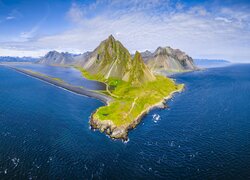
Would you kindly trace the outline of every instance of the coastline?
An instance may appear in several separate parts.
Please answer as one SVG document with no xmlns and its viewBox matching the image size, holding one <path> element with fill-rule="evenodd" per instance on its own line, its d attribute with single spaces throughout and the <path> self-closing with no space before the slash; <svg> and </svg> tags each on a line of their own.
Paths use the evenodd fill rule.
<svg viewBox="0 0 250 180">
<path fill-rule="evenodd" d="M 166 108 L 166 101 L 170 100 L 173 96 L 175 93 L 179 93 L 183 91 L 184 87 L 184 86 L 180 88 L 171 92 L 168 96 L 164 97 L 161 101 L 150 106 L 145 109 L 131 122 L 120 126 L 116 126 L 111 120 L 103 120 L 95 119 L 94 116 L 97 110 L 96 110 L 92 113 L 90 117 L 89 122 L 91 129 L 96 129 L 103 133 L 104 133 L 113 139 L 120 139 L 126 142 L 128 139 L 128 135 L 129 131 L 135 128 L 142 121 L 143 117 L 147 114 L 152 110 L 156 108 Z M 77 94 L 86 96 L 97 99 L 101 101 L 108 107 L 109 103 L 113 101 L 112 97 L 104 94 L 98 93 L 98 92 L 82 88 L 83 87 L 73 86 L 64 82 L 65 81 L 56 80 L 56 78 L 51 77 L 31 71 L 23 69 L 21 69 L 11 66 L 5 65 L 1 65 L 3 66 L 11 69 L 18 72 L 26 75 L 43 81 L 50 84 L 64 89 Z M 172 81 L 174 82 L 173 78 Z"/>
<path fill-rule="evenodd" d="M 43 81 L 56 86 L 64 89 L 77 94 L 81 95 L 86 96 L 97 99 L 101 101 L 107 105 L 109 102 L 113 100 L 111 97 L 97 92 L 80 87 L 76 86 L 73 86 L 62 81 L 59 81 L 45 75 L 40 74 L 30 71 L 13 67 L 14 66 L 3 65 L 2 66 L 6 67 L 15 71 L 32 77 Z"/>
<path fill-rule="evenodd" d="M 162 108 L 162 109 L 166 107 L 166 105 L 165 103 L 172 98 L 175 93 L 179 93 L 183 91 L 184 87 L 183 85 L 183 87 L 175 91 L 171 92 L 168 96 L 163 98 L 162 100 L 155 104 L 150 106 L 146 109 L 141 112 L 131 123 L 124 125 L 123 125 L 119 127 L 115 126 L 113 122 L 109 120 L 104 120 L 94 119 L 93 115 L 94 115 L 96 111 L 91 114 L 91 117 L 89 122 L 92 129 L 96 129 L 100 130 L 100 132 L 107 134 L 110 138 L 115 139 L 120 139 L 126 142 L 128 139 L 128 135 L 129 131 L 133 129 L 142 121 L 143 117 L 147 114 L 152 110 L 156 108 Z"/>
</svg>

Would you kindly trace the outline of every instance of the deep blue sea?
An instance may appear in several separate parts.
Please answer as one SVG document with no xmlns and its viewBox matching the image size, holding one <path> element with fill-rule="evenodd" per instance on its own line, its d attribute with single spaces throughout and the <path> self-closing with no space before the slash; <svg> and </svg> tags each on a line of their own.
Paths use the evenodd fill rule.
<svg viewBox="0 0 250 180">
<path fill-rule="evenodd" d="M 90 130 L 88 122 L 90 114 L 97 108 L 103 105 L 100 101 L 77 95 L 4 67 L 0 67 L 0 179 L 120 179 L 235 179 L 250 179 L 250 65 L 244 64 L 217 68 L 174 76 L 177 82 L 186 84 L 186 88 L 183 93 L 175 95 L 174 99 L 168 102 L 169 108 L 164 110 L 156 109 L 152 111 L 145 117 L 140 125 L 129 133 L 129 142 L 125 143 L 112 140 L 100 132 Z M 161 117 L 157 120 L 153 116 L 158 115 Z"/>
</svg>

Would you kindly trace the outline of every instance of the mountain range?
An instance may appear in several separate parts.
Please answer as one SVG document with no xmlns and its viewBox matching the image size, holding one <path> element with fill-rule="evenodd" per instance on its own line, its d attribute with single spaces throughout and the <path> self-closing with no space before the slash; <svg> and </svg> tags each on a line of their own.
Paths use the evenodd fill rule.
<svg viewBox="0 0 250 180">
<path fill-rule="evenodd" d="M 28 57 L 18 57 L 4 56 L 0 56 L 0 62 L 34 62 L 38 61 L 38 58 Z"/>
<path fill-rule="evenodd" d="M 66 53 L 62 52 L 61 53 L 56 51 L 51 51 L 49 52 L 43 57 L 39 59 L 38 63 L 52 65 L 67 65 L 74 64 L 76 55 L 65 52 Z"/>
<path fill-rule="evenodd" d="M 116 78 L 121 80 L 134 82 L 135 79 L 139 81 L 136 82 L 152 81 L 156 79 L 154 76 L 149 70 L 144 63 L 138 51 L 136 55 L 133 60 L 128 50 L 122 45 L 120 41 L 115 40 L 115 38 L 111 35 L 109 38 L 101 42 L 101 43 L 86 59 L 84 58 L 80 61 L 83 68 L 91 74 L 102 76 L 106 79 L 111 78 Z"/>
<path fill-rule="evenodd" d="M 173 49 L 170 47 L 158 47 L 153 54 L 149 51 L 142 52 L 142 57 L 152 72 L 156 73 L 165 74 L 181 72 L 198 70 L 194 63 L 193 59 L 185 53 L 178 49 Z"/>
<path fill-rule="evenodd" d="M 116 40 L 111 34 L 106 40 L 102 41 L 98 47 L 92 52 L 88 52 L 78 55 L 67 53 L 61 53 L 54 51 L 49 52 L 43 57 L 38 62 L 42 64 L 57 65 L 74 65 L 79 66 L 85 69 L 89 73 L 101 76 L 107 79 L 111 77 L 120 79 L 126 81 L 131 81 L 137 76 L 138 82 L 151 81 L 155 79 L 154 74 L 159 73 L 165 75 L 171 73 L 191 71 L 198 69 L 194 64 L 193 59 L 182 51 L 178 49 L 173 49 L 169 47 L 160 47 L 156 49 L 153 53 L 149 51 L 141 52 L 142 53 L 136 52 L 135 54 L 131 55 L 127 49 L 123 46 L 121 42 Z"/>
</svg>

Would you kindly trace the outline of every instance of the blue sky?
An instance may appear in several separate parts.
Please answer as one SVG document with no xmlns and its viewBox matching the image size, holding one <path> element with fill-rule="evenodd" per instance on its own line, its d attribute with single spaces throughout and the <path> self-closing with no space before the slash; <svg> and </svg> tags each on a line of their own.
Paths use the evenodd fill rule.
<svg viewBox="0 0 250 180">
<path fill-rule="evenodd" d="M 250 62 L 250 2 L 242 0 L 235 1 L 231 0 L 210 0 L 206 1 L 198 0 L 126 0 L 98 0 L 94 1 L 86 0 L 65 0 L 61 1 L 57 0 L 0 0 L 0 55 L 21 56 L 42 56 L 49 50 L 68 51 L 74 53 L 81 53 L 89 50 L 93 50 L 100 42 L 112 34 L 124 44 L 131 52 L 148 50 L 154 51 L 159 46 L 170 46 L 174 48 L 178 48 L 195 58 L 213 58 L 226 59 L 236 62 Z"/>
</svg>

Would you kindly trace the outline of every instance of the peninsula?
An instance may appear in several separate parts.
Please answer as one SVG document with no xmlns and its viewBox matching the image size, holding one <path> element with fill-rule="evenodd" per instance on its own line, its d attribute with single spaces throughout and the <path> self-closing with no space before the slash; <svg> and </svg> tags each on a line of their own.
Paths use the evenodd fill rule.
<svg viewBox="0 0 250 180">
<path fill-rule="evenodd" d="M 108 105 L 98 108 L 91 116 L 90 123 L 91 127 L 107 134 L 112 138 L 127 140 L 129 130 L 135 128 L 137 124 L 141 121 L 142 117 L 152 109 L 158 107 L 163 108 L 166 106 L 164 102 L 172 97 L 173 93 L 182 91 L 184 84 L 176 85 L 173 80 L 161 75 L 154 75 L 145 64 L 140 53 L 136 52 L 133 58 L 125 47 L 111 35 L 108 39 L 104 40 L 88 57 L 84 62 L 77 65 L 76 68 L 80 70 L 85 78 L 106 83 L 107 87 L 107 93 L 113 100 L 108 103 Z"/>
</svg>

